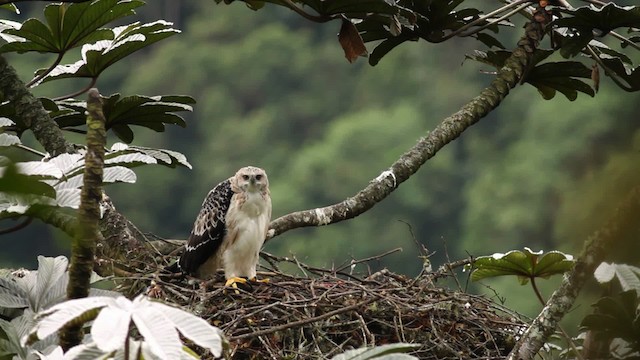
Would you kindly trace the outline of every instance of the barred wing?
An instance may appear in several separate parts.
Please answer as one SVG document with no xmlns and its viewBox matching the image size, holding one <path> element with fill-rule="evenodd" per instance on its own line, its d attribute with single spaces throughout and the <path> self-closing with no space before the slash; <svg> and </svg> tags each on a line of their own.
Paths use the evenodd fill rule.
<svg viewBox="0 0 640 360">
<path fill-rule="evenodd" d="M 196 219 L 185 250 L 178 263 L 182 271 L 193 275 L 197 273 L 199 267 L 212 256 L 215 256 L 222 243 L 227 231 L 225 222 L 225 218 L 230 205 L 231 200 L 234 193 L 231 189 L 230 180 L 225 180 L 212 189 L 208 194 Z"/>
</svg>

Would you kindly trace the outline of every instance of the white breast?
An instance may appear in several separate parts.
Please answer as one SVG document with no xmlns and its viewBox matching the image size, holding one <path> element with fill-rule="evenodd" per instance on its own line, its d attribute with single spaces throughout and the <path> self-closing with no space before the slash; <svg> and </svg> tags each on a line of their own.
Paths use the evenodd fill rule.
<svg viewBox="0 0 640 360">
<path fill-rule="evenodd" d="M 232 203 L 227 214 L 227 224 L 229 232 L 235 231 L 236 233 L 233 243 L 228 246 L 222 256 L 225 273 L 225 278 L 238 277 L 256 278 L 256 268 L 259 258 L 259 252 L 263 244 L 265 238 L 271 211 L 270 200 L 267 196 L 266 200 L 258 193 L 247 193 L 247 197 L 244 203 L 239 207 Z"/>
</svg>

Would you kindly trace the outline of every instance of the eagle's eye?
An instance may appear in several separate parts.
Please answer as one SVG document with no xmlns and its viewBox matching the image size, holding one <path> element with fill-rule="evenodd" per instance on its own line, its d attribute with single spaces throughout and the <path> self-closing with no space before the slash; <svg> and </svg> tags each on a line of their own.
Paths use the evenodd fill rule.
<svg viewBox="0 0 640 360">
<path fill-rule="evenodd" d="M 261 180 L 263 176 L 260 174 L 259 174 L 255 176 L 256 180 L 260 181 Z"/>
<path fill-rule="evenodd" d="M 249 176 L 247 175 L 242 175 L 243 180 L 247 181 L 248 179 L 249 181 Z"/>
</svg>

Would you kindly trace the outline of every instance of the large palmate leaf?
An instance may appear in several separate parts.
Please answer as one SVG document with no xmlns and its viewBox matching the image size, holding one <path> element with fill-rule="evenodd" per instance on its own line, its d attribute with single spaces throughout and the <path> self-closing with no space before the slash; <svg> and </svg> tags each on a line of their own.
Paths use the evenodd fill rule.
<svg viewBox="0 0 640 360">
<path fill-rule="evenodd" d="M 592 70 L 582 63 L 574 61 L 548 62 L 536 65 L 550 56 L 554 52 L 551 50 L 536 50 L 533 56 L 532 62 L 535 66 L 525 74 L 525 82 L 535 87 L 545 100 L 551 99 L 559 92 L 566 96 L 569 100 L 574 101 L 577 97 L 579 91 L 591 96 L 595 96 L 595 91 L 591 86 L 581 79 L 591 79 Z M 503 66 L 507 58 L 511 55 L 511 51 L 501 50 L 484 52 L 478 50 L 472 55 L 466 55 L 466 58 L 474 60 L 495 67 L 497 70 Z"/>
<path fill-rule="evenodd" d="M 618 280 L 623 291 L 634 290 L 640 295 L 640 268 L 626 264 L 607 263 L 603 261 L 594 272 L 594 276 L 599 283 L 607 283 L 611 281 L 615 278 Z"/>
<path fill-rule="evenodd" d="M 604 72 L 611 76 L 620 79 L 626 83 L 626 85 L 620 87 L 624 90 L 629 91 L 636 91 L 640 90 L 640 66 L 636 66 L 635 68 L 630 67 L 625 64 L 622 59 L 613 57 L 611 58 L 601 58 L 602 62 L 605 66 L 612 74 L 609 74 L 609 72 Z"/>
<path fill-rule="evenodd" d="M 222 352 L 222 339 L 221 332 L 216 328 L 210 325 L 204 320 L 183 310 L 150 300 L 143 296 L 138 296 L 132 301 L 121 296 L 116 299 L 105 297 L 96 297 L 71 300 L 52 307 L 39 315 L 41 319 L 32 331 L 29 341 L 45 338 L 60 330 L 65 324 L 82 319 L 86 321 L 95 319 L 91 327 L 92 343 L 81 346 L 93 347 L 105 353 L 123 348 L 125 341 L 129 341 L 129 328 L 134 326 L 142 337 L 152 357 L 150 358 L 175 359 L 180 358 L 183 346 L 178 335 L 179 333 L 196 344 L 210 351 L 214 356 L 219 357 Z M 77 351 L 86 350 L 80 347 Z"/>
<path fill-rule="evenodd" d="M 570 15 L 553 21 L 551 25 L 555 27 L 566 27 L 576 29 L 582 32 L 591 34 L 592 38 L 595 34 L 602 36 L 615 29 L 623 27 L 633 27 L 637 28 L 640 27 L 640 8 L 633 6 L 622 6 L 616 5 L 613 1 L 599 8 L 592 5 L 578 8 L 574 10 L 565 10 L 564 12 Z"/>
<path fill-rule="evenodd" d="M 174 112 L 191 111 L 195 101 L 192 97 L 179 95 L 153 96 L 152 97 L 136 95 L 124 97 L 117 93 L 103 99 L 103 111 L 106 118 L 105 128 L 111 130 L 123 141 L 129 143 L 133 140 L 133 132 L 129 126 L 133 125 L 145 127 L 160 132 L 165 131 L 165 124 L 174 124 L 185 128 L 186 124 L 182 117 Z M 73 100 L 57 102 L 43 98 L 43 104 L 49 112 L 52 119 L 58 123 L 59 127 L 64 128 L 84 126 L 86 121 L 86 102 Z"/>
<path fill-rule="evenodd" d="M 471 275 L 472 281 L 477 281 L 486 278 L 507 275 L 514 275 L 518 277 L 521 284 L 525 284 L 531 279 L 539 277 L 543 278 L 547 278 L 553 275 L 561 274 L 571 269 L 574 264 L 573 256 L 557 251 L 552 251 L 545 253 L 542 251 L 534 252 L 525 246 L 524 251 L 516 250 L 510 251 L 506 254 L 498 253 L 488 256 L 479 257 L 473 262 L 474 269 Z"/>
<path fill-rule="evenodd" d="M 156 42 L 181 32 L 171 27 L 172 23 L 160 20 L 152 23 L 142 24 L 137 22 L 129 25 L 103 30 L 111 35 L 91 44 L 85 42 L 81 50 L 82 59 L 72 64 L 58 65 L 40 81 L 45 82 L 57 79 L 76 77 L 96 78 L 107 68 L 123 58 Z M 36 76 L 42 74 L 46 69 L 36 70 Z"/>
<path fill-rule="evenodd" d="M 21 24 L 2 21 L 4 26 L 3 33 L 13 37 L 4 39 L 9 42 L 0 47 L 0 53 L 16 51 L 21 53 L 31 51 L 57 53 L 61 54 L 72 48 L 88 43 L 109 39 L 113 39 L 114 33 L 109 29 L 100 29 L 106 24 L 122 17 L 134 14 L 134 9 L 145 3 L 139 0 L 95 0 L 90 2 L 67 4 L 50 4 L 44 9 L 45 22 L 32 18 Z"/>
</svg>

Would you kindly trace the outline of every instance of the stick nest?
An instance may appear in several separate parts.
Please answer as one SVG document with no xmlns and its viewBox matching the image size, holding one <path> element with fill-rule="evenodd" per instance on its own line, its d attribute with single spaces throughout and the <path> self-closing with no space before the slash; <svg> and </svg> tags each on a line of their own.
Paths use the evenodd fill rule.
<svg viewBox="0 0 640 360">
<path fill-rule="evenodd" d="M 434 285 L 435 280 L 451 273 L 448 269 L 435 272 L 422 272 L 417 278 L 409 278 L 384 270 L 362 276 L 354 276 L 339 270 L 328 270 L 310 267 L 293 259 L 268 256 L 269 267 L 257 274 L 259 278 L 269 277 L 269 283 L 252 283 L 249 288 L 241 288 L 237 291 L 224 287 L 224 275 L 207 282 L 191 278 L 157 278 L 147 290 L 147 294 L 179 305 L 222 329 L 228 341 L 229 353 L 235 359 L 327 359 L 348 349 L 402 342 L 421 345 L 411 354 L 423 359 L 458 359 L 462 358 L 489 359 L 505 357 L 513 347 L 518 334 L 524 330 L 526 325 L 518 315 L 484 297 L 441 288 Z M 295 263 L 302 271 L 303 275 L 293 276 L 280 271 L 278 264 L 283 261 Z M 211 358 L 211 354 L 203 354 L 204 358 Z"/>
</svg>

